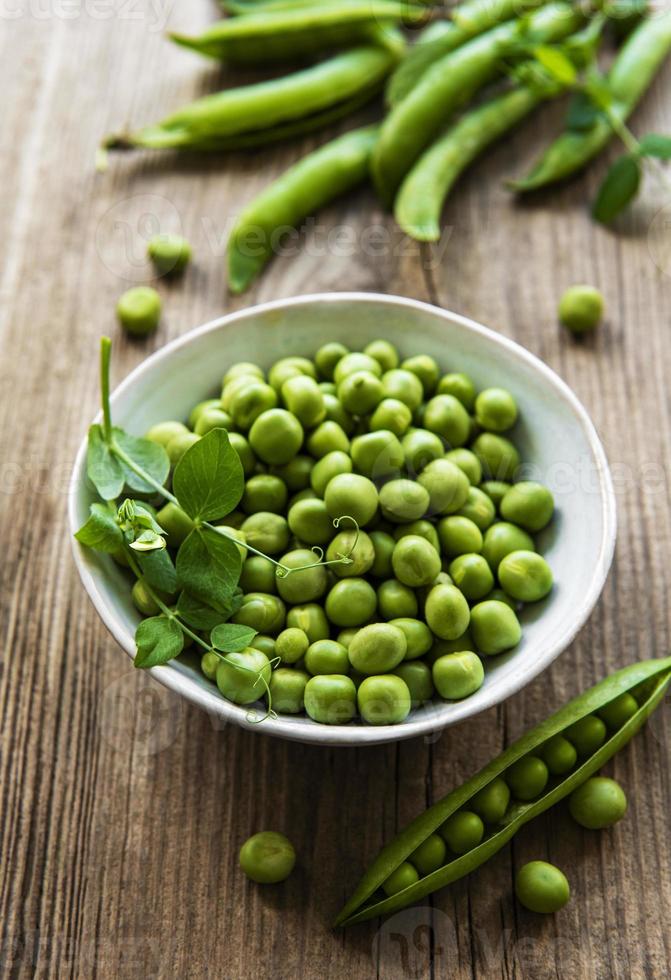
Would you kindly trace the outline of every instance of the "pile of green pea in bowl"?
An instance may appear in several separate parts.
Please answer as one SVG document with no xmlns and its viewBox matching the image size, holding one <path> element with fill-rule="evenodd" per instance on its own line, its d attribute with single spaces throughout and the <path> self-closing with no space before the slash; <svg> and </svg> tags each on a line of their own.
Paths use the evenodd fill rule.
<svg viewBox="0 0 671 980">
<path fill-rule="evenodd" d="M 306 715 L 319 724 L 396 725 L 433 698 L 456 702 L 472 695 L 482 686 L 488 661 L 514 649 L 521 639 L 521 606 L 546 599 L 553 587 L 552 573 L 533 538 L 553 520 L 554 500 L 548 487 L 522 478 L 523 462 L 512 438 L 519 411 L 512 393 L 497 386 L 478 391 L 467 374 L 443 370 L 433 357 L 420 353 L 402 361 L 392 343 L 376 339 L 359 352 L 330 341 L 311 357 L 289 356 L 274 363 L 267 372 L 250 361 L 230 364 L 223 378 L 221 395 L 196 404 L 187 419 L 158 422 L 139 440 L 112 426 L 106 399 L 109 350 L 103 346 L 103 422 L 89 433 L 88 474 L 105 503 L 92 505 L 90 518 L 76 535 L 81 543 L 109 552 L 133 574 L 132 600 L 144 618 L 136 632 L 136 666 L 157 666 L 187 651 L 200 657 L 201 670 L 227 700 L 242 706 L 264 705 L 259 715 Z"/>
</svg>

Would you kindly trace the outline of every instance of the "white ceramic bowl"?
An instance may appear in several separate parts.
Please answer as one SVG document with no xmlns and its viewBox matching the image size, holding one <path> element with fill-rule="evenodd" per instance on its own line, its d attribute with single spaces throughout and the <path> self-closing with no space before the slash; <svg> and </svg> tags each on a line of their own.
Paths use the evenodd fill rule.
<svg viewBox="0 0 671 980">
<path fill-rule="evenodd" d="M 158 681 L 222 720 L 293 740 L 330 745 L 376 744 L 431 733 L 469 717 L 508 698 L 541 672 L 567 647 L 590 614 L 603 587 L 612 560 L 616 531 L 615 500 L 604 451 L 587 413 L 566 384 L 541 361 L 510 340 L 466 318 L 417 301 L 375 294 L 339 293 L 299 297 L 270 303 L 217 319 L 168 344 L 137 367 L 114 392 L 111 400 L 114 422 L 140 435 L 151 425 L 166 418 L 183 418 L 196 402 L 218 392 L 225 368 L 237 360 L 253 360 L 266 367 L 281 356 L 314 353 L 323 342 L 337 339 L 358 350 L 378 336 L 390 340 L 405 356 L 424 352 L 434 356 L 444 370 L 462 370 L 470 374 L 479 388 L 500 384 L 513 392 L 521 412 L 513 437 L 525 461 L 531 462 L 530 476 L 549 484 L 555 493 L 557 512 L 551 526 L 539 536 L 540 547 L 553 569 L 556 584 L 549 598 L 522 612 L 523 639 L 511 653 L 486 660 L 486 680 L 478 693 L 463 701 L 449 704 L 440 700 L 413 712 L 401 725 L 372 727 L 356 723 L 344 726 L 327 726 L 285 715 L 253 724 L 246 709 L 223 699 L 196 667 L 178 662 L 151 669 Z M 105 625 L 131 658 L 134 654 L 133 634 L 140 617 L 132 604 L 127 579 L 111 559 L 75 544 L 73 553 L 83 584 Z M 74 468 L 69 505 L 71 531 L 83 524 L 94 496 L 85 476 L 86 443 L 80 447 Z"/>
</svg>

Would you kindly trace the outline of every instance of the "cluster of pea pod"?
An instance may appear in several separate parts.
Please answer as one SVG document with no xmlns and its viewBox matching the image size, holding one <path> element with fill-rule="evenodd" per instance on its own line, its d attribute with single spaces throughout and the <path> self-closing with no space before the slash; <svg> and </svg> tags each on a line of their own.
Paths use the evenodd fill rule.
<svg viewBox="0 0 671 980">
<path fill-rule="evenodd" d="M 662 700 L 671 684 L 671 658 L 639 662 L 616 672 L 563 707 L 517 741 L 472 778 L 421 814 L 381 851 L 336 919 L 336 925 L 345 926 L 397 911 L 477 869 L 502 848 L 524 824 L 567 797 L 592 776 L 635 735 Z"/>
<path fill-rule="evenodd" d="M 268 80 L 224 90 L 191 103 L 156 124 L 106 139 L 104 147 L 231 151 L 261 147 L 322 128 L 358 110 L 385 90 L 387 114 L 381 123 L 348 131 L 301 159 L 246 207 L 238 219 L 228 242 L 228 278 L 230 290 L 242 293 L 274 254 L 279 230 L 295 227 L 321 207 L 371 176 L 379 196 L 407 234 L 424 242 L 440 238 L 440 216 L 446 198 L 461 173 L 480 154 L 545 101 L 562 93 L 572 82 L 555 73 L 544 74 L 529 53 L 559 45 L 579 70 L 592 62 L 608 12 L 586 13 L 586 6 L 560 0 L 464 0 L 445 17 L 445 9 L 406 0 L 222 0 L 227 16 L 197 37 L 172 34 L 173 41 L 226 64 L 265 68 L 308 59 L 307 66 Z M 617 126 L 625 124 L 671 48 L 671 12 L 643 15 L 619 49 L 605 81 L 610 104 L 609 117 L 596 116 L 586 126 L 568 127 L 548 148 L 528 176 L 511 184 L 520 193 L 550 185 L 581 170 L 604 148 Z M 423 26 L 417 42 L 407 48 L 399 26 Z M 613 4 L 613 17 L 622 17 L 621 4 Z"/>
</svg>

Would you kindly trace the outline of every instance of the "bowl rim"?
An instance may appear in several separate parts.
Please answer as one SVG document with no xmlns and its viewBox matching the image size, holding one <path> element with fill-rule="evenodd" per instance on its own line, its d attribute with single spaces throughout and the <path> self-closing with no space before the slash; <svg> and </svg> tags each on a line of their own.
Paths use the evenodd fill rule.
<svg viewBox="0 0 671 980">
<path fill-rule="evenodd" d="M 266 718 L 261 725 L 246 708 L 238 706 L 199 686 L 168 665 L 149 668 L 149 673 L 163 685 L 225 723 L 231 722 L 244 728 L 293 741 L 330 746 L 351 746 L 374 745 L 431 735 L 498 705 L 523 688 L 541 673 L 568 647 L 589 617 L 604 587 L 613 559 L 617 531 L 616 498 L 605 451 L 592 421 L 578 397 L 554 370 L 520 344 L 470 318 L 420 300 L 375 292 L 344 291 L 307 294 L 265 302 L 220 316 L 174 339 L 145 358 L 114 388 L 110 398 L 111 409 L 146 371 L 206 334 L 234 325 L 250 317 L 317 303 L 372 303 L 417 310 L 456 323 L 497 346 L 512 353 L 540 374 L 569 407 L 582 428 L 594 458 L 603 517 L 603 529 L 594 574 L 580 606 L 564 631 L 553 640 L 523 675 L 517 674 L 484 696 L 474 709 L 469 703 L 471 699 L 450 703 L 450 711 L 395 725 L 376 726 L 354 725 L 291 725 L 292 718 Z M 84 588 L 108 632 L 133 660 L 135 645 L 128 641 L 123 627 L 107 602 L 94 573 L 85 558 L 86 550 L 73 536 L 79 525 L 77 510 L 77 490 L 86 476 L 87 440 L 85 436 L 77 451 L 68 491 L 68 513 L 74 561 Z M 100 422 L 103 414 L 99 411 L 92 423 Z"/>
</svg>

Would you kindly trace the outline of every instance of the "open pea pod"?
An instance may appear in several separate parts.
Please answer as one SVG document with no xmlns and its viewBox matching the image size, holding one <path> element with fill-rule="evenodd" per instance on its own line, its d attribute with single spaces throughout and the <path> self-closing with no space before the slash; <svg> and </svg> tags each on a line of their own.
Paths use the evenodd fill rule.
<svg viewBox="0 0 671 980">
<path fill-rule="evenodd" d="M 501 849 L 523 825 L 561 800 L 592 775 L 633 737 L 662 699 L 671 681 L 671 657 L 631 665 L 608 677 L 572 701 L 522 737 L 473 777 L 420 815 L 381 851 L 336 919 L 335 924 L 345 926 L 397 911 L 475 870 Z M 621 695 L 627 693 L 634 695 L 639 707 L 597 750 L 577 763 L 575 768 L 564 776 L 552 778 L 538 797 L 530 802 L 511 801 L 501 821 L 492 827 L 481 843 L 461 856 L 455 856 L 438 869 L 389 897 L 379 897 L 378 889 L 407 858 L 456 811 L 466 807 L 477 793 L 499 776 L 505 779 L 506 771 L 521 758 L 541 749 L 551 737 L 565 733 L 576 721 L 598 712 Z"/>
</svg>

